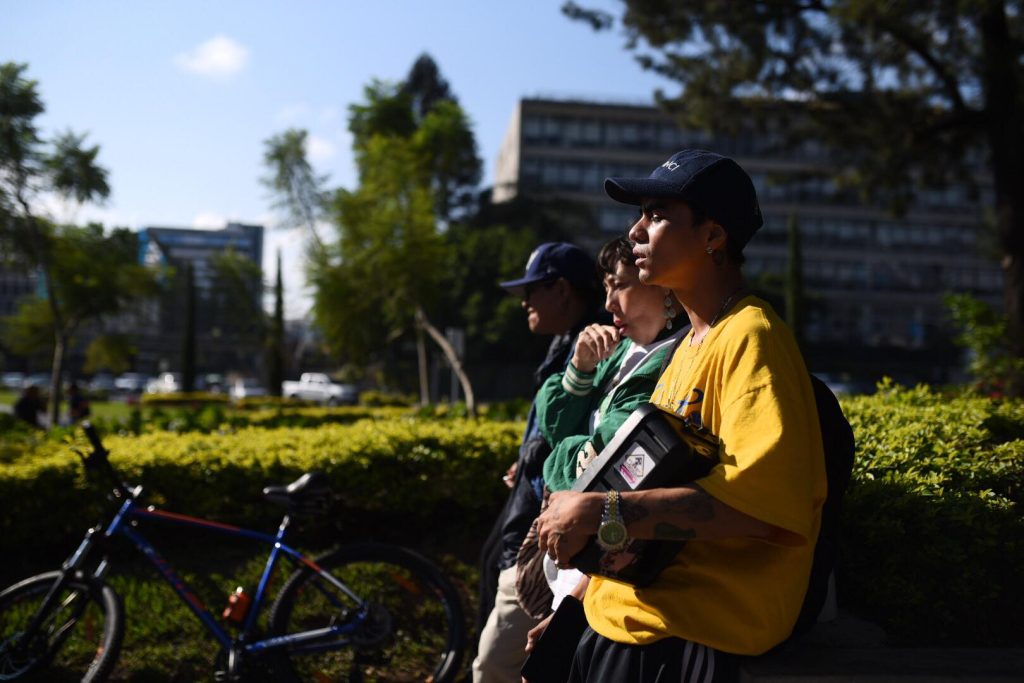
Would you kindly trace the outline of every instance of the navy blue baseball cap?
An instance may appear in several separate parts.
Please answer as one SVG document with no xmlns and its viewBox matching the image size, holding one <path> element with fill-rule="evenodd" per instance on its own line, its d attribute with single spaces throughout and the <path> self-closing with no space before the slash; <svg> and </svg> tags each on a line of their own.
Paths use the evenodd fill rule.
<svg viewBox="0 0 1024 683">
<path fill-rule="evenodd" d="M 613 199 L 624 204 L 639 205 L 643 199 L 675 199 L 684 201 L 704 211 L 708 217 L 724 227 L 737 247 L 742 248 L 763 224 L 763 220 L 754 186 L 748 174 L 732 159 L 706 150 L 688 149 L 675 154 L 645 178 L 606 178 L 605 191 Z"/>
<path fill-rule="evenodd" d="M 561 242 L 541 243 L 528 258 L 523 278 L 499 283 L 502 288 L 513 291 L 531 284 L 547 281 L 552 281 L 563 277 L 575 286 L 587 288 L 595 286 L 596 267 L 592 259 L 581 249 L 573 244 Z"/>
</svg>

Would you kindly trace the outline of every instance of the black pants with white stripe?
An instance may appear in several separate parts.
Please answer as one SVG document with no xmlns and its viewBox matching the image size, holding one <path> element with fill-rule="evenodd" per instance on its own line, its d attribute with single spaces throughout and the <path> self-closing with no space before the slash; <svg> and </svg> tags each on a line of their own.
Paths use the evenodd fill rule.
<svg viewBox="0 0 1024 683">
<path fill-rule="evenodd" d="M 573 661 L 569 683 L 609 683 L 613 682 L 634 683 L 736 683 L 740 657 L 677 638 L 668 638 L 645 645 L 634 645 L 617 643 L 601 636 L 588 627 L 581 638 Z"/>
</svg>

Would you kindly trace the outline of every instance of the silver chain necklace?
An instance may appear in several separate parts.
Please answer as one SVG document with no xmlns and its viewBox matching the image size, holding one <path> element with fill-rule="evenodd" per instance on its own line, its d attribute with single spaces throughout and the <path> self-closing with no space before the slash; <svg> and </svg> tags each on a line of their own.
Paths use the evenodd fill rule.
<svg viewBox="0 0 1024 683">
<path fill-rule="evenodd" d="M 735 297 L 746 289 L 746 285 L 744 284 L 735 289 L 724 301 L 718 312 L 711 321 L 700 339 L 695 344 L 691 343 L 691 346 L 695 346 L 699 349 L 707 335 L 723 315 L 727 312 Z"/>
</svg>

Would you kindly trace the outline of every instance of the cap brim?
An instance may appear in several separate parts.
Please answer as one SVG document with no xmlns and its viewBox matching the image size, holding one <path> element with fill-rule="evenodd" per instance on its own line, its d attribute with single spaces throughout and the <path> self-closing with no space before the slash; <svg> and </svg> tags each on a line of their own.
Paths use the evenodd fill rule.
<svg viewBox="0 0 1024 683">
<path fill-rule="evenodd" d="M 518 290 L 528 285 L 552 279 L 549 277 L 538 277 L 521 278 L 516 280 L 501 282 L 498 283 L 500 287 L 513 293 Z"/>
<path fill-rule="evenodd" d="M 604 187 L 606 192 L 612 199 L 621 203 L 640 206 L 643 198 L 682 198 L 683 194 L 679 189 L 661 180 L 650 178 L 606 178 Z"/>
</svg>

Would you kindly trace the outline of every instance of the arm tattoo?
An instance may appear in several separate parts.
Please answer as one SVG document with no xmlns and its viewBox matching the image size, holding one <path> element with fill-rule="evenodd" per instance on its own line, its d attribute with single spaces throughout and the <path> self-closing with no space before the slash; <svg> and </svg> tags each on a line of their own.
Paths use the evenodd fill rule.
<svg viewBox="0 0 1024 683">
<path fill-rule="evenodd" d="M 666 504 L 664 511 L 673 514 L 682 515 L 695 522 L 710 522 L 715 515 L 712 497 L 700 488 L 695 486 L 695 492 L 681 499 Z"/>
<path fill-rule="evenodd" d="M 627 525 L 640 520 L 648 516 L 649 512 L 642 504 L 635 502 L 629 502 L 624 498 L 620 498 L 620 510 L 624 521 Z"/>
<path fill-rule="evenodd" d="M 694 492 L 678 500 L 664 503 L 658 511 L 662 513 L 677 516 L 677 522 L 681 522 L 687 526 L 685 522 L 696 523 L 710 522 L 715 517 L 712 497 L 695 485 Z M 656 523 L 654 530 L 655 538 L 666 540 L 687 540 L 695 538 L 697 534 L 694 528 L 686 528 L 670 521 Z"/>
</svg>

